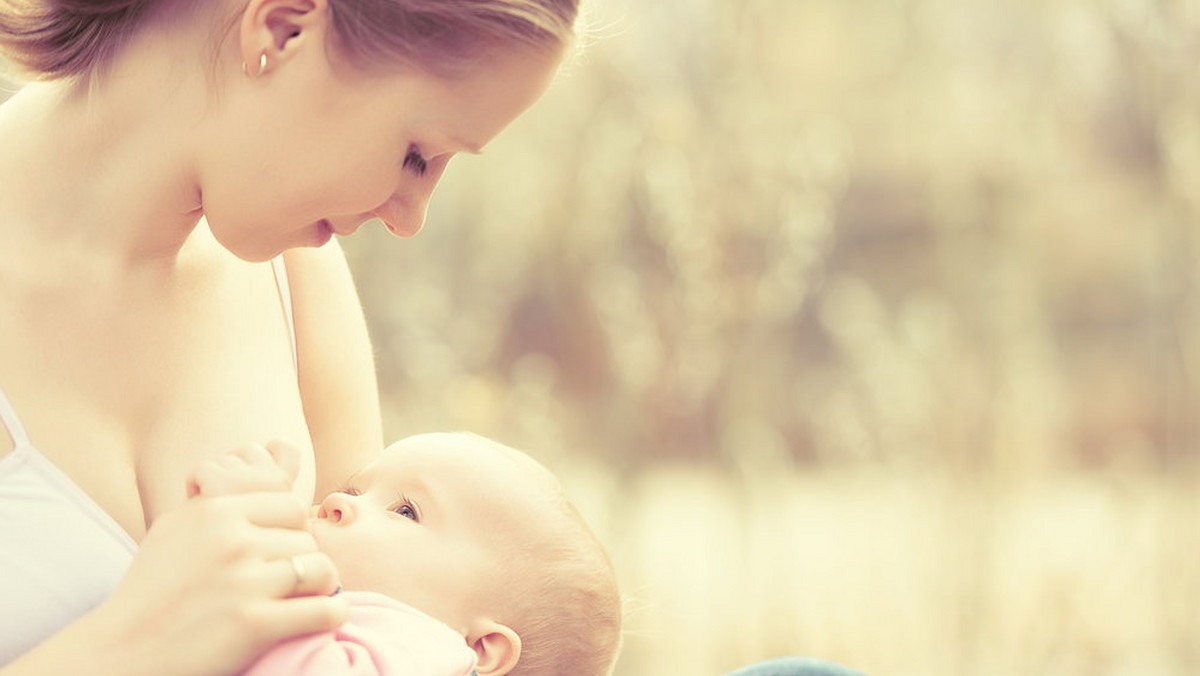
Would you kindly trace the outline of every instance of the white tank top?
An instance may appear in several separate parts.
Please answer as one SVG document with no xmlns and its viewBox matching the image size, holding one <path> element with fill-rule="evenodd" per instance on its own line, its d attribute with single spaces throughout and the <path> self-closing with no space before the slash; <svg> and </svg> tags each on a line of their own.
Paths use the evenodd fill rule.
<svg viewBox="0 0 1200 676">
<path fill-rule="evenodd" d="M 14 451 L 0 458 L 0 666 L 9 663 L 104 601 L 123 577 L 137 548 L 135 541 L 73 481 L 33 446 L 5 393 L 0 388 L 0 422 L 14 442 Z M 295 339 L 287 281 L 281 259 L 276 258 L 273 265 L 295 356 Z"/>
<path fill-rule="evenodd" d="M 129 535 L 81 489 L 31 444 L 5 395 L 0 390 L 0 418 L 15 443 L 14 451 L 0 459 L 0 665 L 7 664 L 100 603 L 110 594 L 130 564 L 137 545 Z"/>
</svg>

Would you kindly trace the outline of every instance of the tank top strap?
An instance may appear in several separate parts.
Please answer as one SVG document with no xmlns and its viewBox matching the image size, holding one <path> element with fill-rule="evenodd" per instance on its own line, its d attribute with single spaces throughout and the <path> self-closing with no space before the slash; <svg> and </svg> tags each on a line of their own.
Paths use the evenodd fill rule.
<svg viewBox="0 0 1200 676">
<path fill-rule="evenodd" d="M 282 254 L 270 260 L 274 275 L 289 334 L 292 354 L 293 367 L 298 373 L 298 358 L 292 300 L 286 267 Z"/>
<path fill-rule="evenodd" d="M 1 387 L 0 390 L 0 421 L 6 429 L 9 435 L 12 439 L 15 447 L 19 447 L 25 445 L 29 445 L 29 440 L 19 419 L 15 411 Z"/>
</svg>

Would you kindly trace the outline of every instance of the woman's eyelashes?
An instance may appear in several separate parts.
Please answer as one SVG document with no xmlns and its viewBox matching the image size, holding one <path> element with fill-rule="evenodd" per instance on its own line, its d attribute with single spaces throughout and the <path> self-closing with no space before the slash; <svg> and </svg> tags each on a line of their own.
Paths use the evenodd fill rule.
<svg viewBox="0 0 1200 676">
<path fill-rule="evenodd" d="M 427 170 L 427 161 L 422 155 L 418 148 L 414 146 L 410 146 L 403 160 L 403 167 L 410 170 L 418 176 L 424 176 Z"/>
</svg>

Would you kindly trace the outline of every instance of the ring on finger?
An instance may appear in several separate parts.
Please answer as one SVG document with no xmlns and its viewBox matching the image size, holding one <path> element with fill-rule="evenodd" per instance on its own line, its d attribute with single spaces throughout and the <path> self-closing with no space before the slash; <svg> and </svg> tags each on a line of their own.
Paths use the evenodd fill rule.
<svg viewBox="0 0 1200 676">
<path fill-rule="evenodd" d="M 292 591 L 294 593 L 299 590 L 302 584 L 304 583 L 307 571 L 305 567 L 299 559 L 299 556 L 292 556 L 289 560 L 293 569 L 295 580 Z"/>
</svg>

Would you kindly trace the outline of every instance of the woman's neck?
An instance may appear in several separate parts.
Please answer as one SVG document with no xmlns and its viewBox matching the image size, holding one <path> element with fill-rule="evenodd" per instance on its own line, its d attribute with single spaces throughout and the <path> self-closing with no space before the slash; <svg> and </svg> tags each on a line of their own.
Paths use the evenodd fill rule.
<svg viewBox="0 0 1200 676">
<path fill-rule="evenodd" d="M 144 264 L 172 264 L 201 217 L 199 187 L 193 172 L 194 149 L 208 102 L 202 59 L 187 57 L 188 45 L 161 32 L 145 32 L 93 81 L 59 81 L 29 84 L 0 108 L 0 231 L 8 241 L 26 243 L 35 250 L 73 251 L 94 264 L 127 268 Z"/>
</svg>

